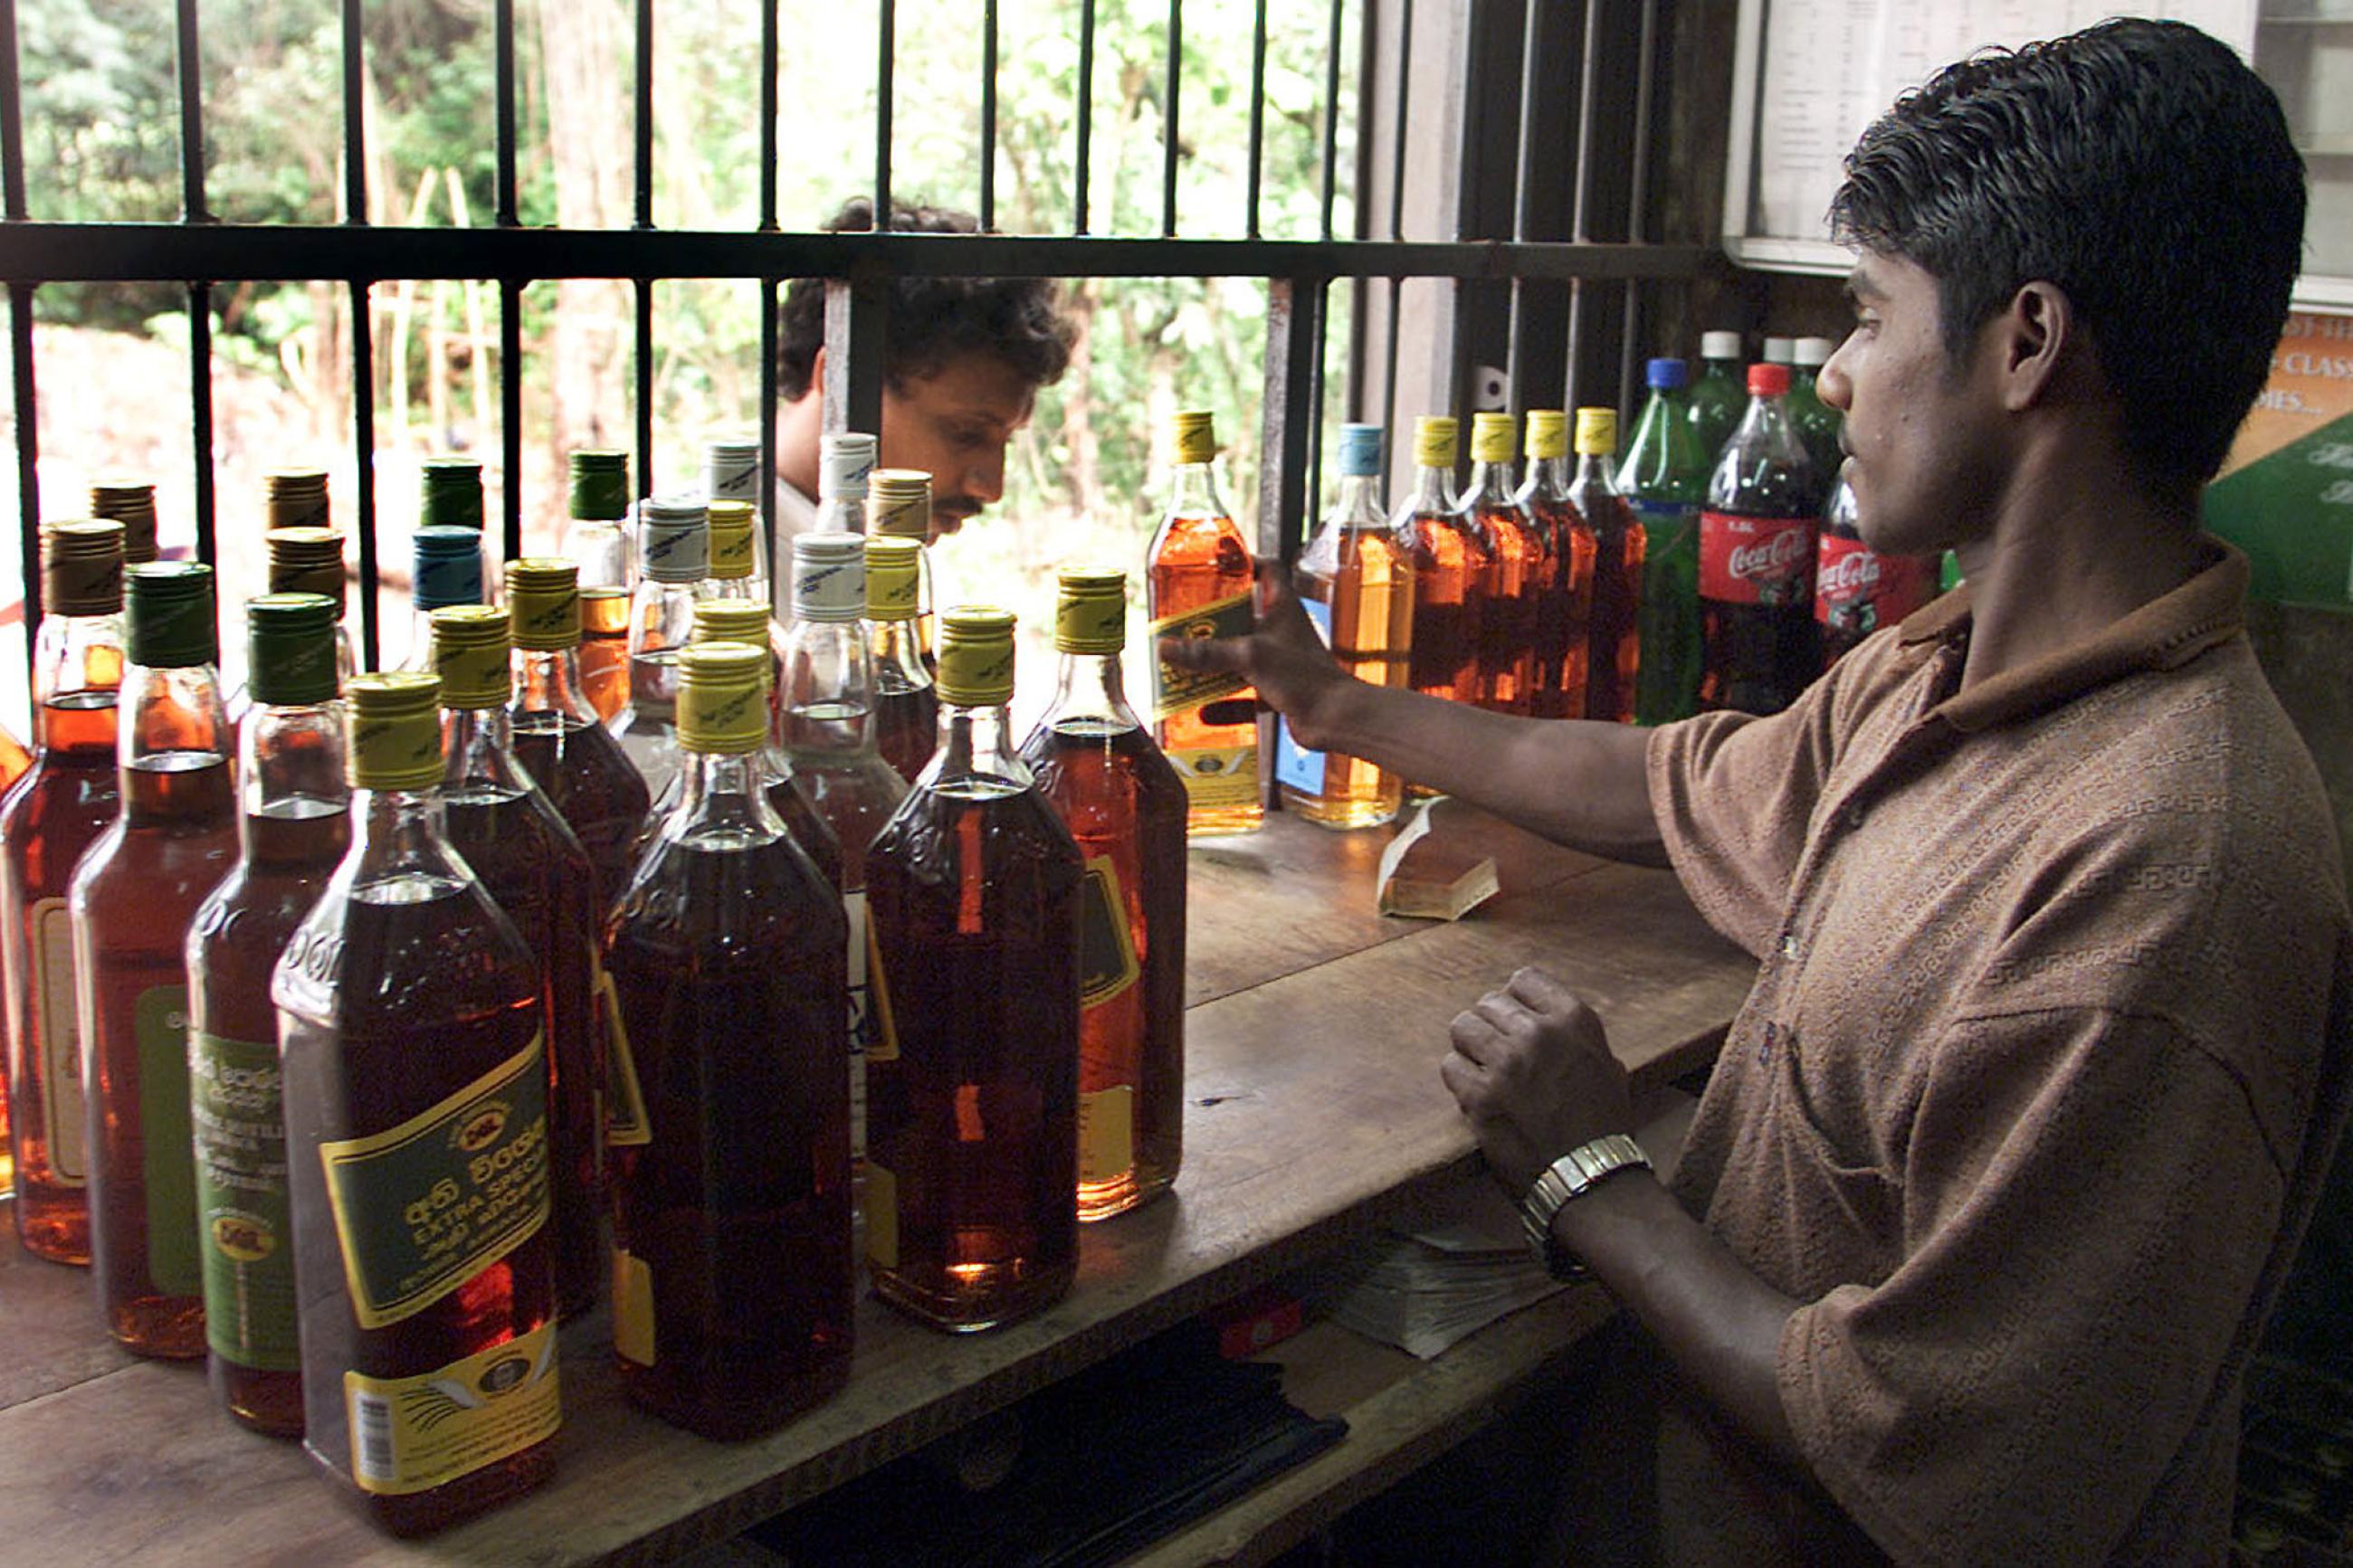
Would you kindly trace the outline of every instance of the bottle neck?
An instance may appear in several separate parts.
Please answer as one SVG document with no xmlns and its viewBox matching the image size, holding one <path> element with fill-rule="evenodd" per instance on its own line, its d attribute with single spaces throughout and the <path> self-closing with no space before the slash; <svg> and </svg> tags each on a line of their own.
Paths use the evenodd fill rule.
<svg viewBox="0 0 2353 1568">
<path fill-rule="evenodd" d="M 345 777 L 343 705 L 333 700 L 305 705 L 257 704 L 247 715 L 239 738 L 239 782 L 246 817 L 319 815 L 344 809 L 351 793 Z M 315 813 L 302 808 L 313 803 L 326 809 Z"/>
<path fill-rule="evenodd" d="M 577 646 L 555 650 L 515 649 L 513 665 L 516 685 L 513 712 L 522 717 L 543 714 L 590 722 L 599 721 L 596 710 L 585 696 L 577 650 Z"/>
<path fill-rule="evenodd" d="M 125 766 L 152 757 L 209 753 L 225 761 L 231 753 L 230 734 L 216 670 L 212 664 L 153 668 L 133 664 L 127 667 L 121 700 L 117 757 Z"/>
<path fill-rule="evenodd" d="M 1417 468 L 1409 509 L 1416 512 L 1453 510 L 1456 503 L 1452 489 L 1452 474 L 1450 468 L 1425 466 Z"/>
<path fill-rule="evenodd" d="M 1500 508 L 1510 505 L 1513 489 L 1512 466 L 1509 462 L 1474 461 L 1463 497 L 1464 504 L 1482 508 Z"/>
<path fill-rule="evenodd" d="M 1173 515 L 1194 516 L 1225 516 L 1229 513 L 1218 491 L 1213 465 L 1206 463 L 1180 463 L 1173 469 L 1168 510 Z"/>
<path fill-rule="evenodd" d="M 1596 453 L 1579 453 L 1577 457 L 1573 488 L 1578 493 L 1614 493 L 1616 489 L 1614 479 L 1614 455 Z"/>
<path fill-rule="evenodd" d="M 626 586 L 628 583 L 628 545 L 618 522 L 610 519 L 575 518 L 568 520 L 565 531 L 563 554 L 576 563 L 580 569 L 577 581 L 580 586 Z"/>
<path fill-rule="evenodd" d="M 82 616 L 52 615 L 44 618 L 39 628 L 31 679 L 33 701 L 37 706 L 50 698 L 75 691 L 120 689 L 124 667 L 122 618 L 119 614 Z"/>
<path fill-rule="evenodd" d="M 472 874 L 447 842 L 444 805 L 439 789 L 380 789 L 359 787 L 352 792 L 353 841 L 350 863 L 354 882 L 361 885 L 415 878 L 458 884 L 474 880 Z"/>
<path fill-rule="evenodd" d="M 448 708 L 443 709 L 444 789 L 454 793 L 470 789 L 522 789 L 512 752 L 512 721 L 506 707 Z"/>
<path fill-rule="evenodd" d="M 1785 395 L 1752 394 L 1732 443 L 1757 452 L 1774 451 L 1791 466 L 1810 464 L 1789 416 Z"/>
<path fill-rule="evenodd" d="M 1327 520 L 1345 524 L 1381 521 L 1385 517 L 1380 475 L 1349 475 L 1339 479 L 1334 507 Z"/>
<path fill-rule="evenodd" d="M 923 661 L 918 620 L 909 619 L 867 621 L 873 664 L 872 679 L 878 690 L 902 691 L 923 689 L 934 683 Z"/>
<path fill-rule="evenodd" d="M 940 704 L 936 752 L 919 781 L 919 786 L 949 793 L 1002 793 L 1031 787 L 1034 778 L 1018 755 L 1011 734 L 1008 710 L 1004 706 L 962 705 L 943 700 Z"/>
<path fill-rule="evenodd" d="M 860 623 L 798 620 L 788 632 L 783 657 L 783 689 L 779 717 L 783 743 L 790 757 L 853 757 L 875 754 L 877 744 L 872 718 L 875 675 L 874 658 Z"/>
<path fill-rule="evenodd" d="M 868 497 L 863 492 L 854 495 L 839 495 L 821 492 L 818 501 L 817 518 L 811 531 L 864 533 Z"/>
<path fill-rule="evenodd" d="M 1041 724 L 1050 727 L 1065 720 L 1103 720 L 1121 729 L 1139 728 L 1139 721 L 1124 695 L 1123 654 L 1065 653 L 1060 656 L 1057 689 Z"/>
<path fill-rule="evenodd" d="M 702 847 L 744 850 L 785 837 L 786 826 L 769 801 L 768 788 L 776 777 L 762 749 L 738 753 L 697 751 L 681 747 L 674 791 L 676 803 L 659 829 L 666 841 L 691 837 Z"/>
</svg>

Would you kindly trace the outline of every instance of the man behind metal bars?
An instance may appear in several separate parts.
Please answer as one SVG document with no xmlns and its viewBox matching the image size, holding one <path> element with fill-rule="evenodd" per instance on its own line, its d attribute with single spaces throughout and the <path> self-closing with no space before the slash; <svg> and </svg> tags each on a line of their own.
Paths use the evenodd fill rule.
<svg viewBox="0 0 2353 1568">
<path fill-rule="evenodd" d="M 1869 129 L 1849 158 L 1832 219 L 1852 247 L 1854 328 L 1822 372 L 1870 546 L 1885 552 L 1958 552 L 1968 584 L 1865 643 L 1779 716 L 1717 712 L 1657 730 L 1513 719 L 1352 681 L 1333 664 L 1277 577 L 1256 635 L 1163 655 L 1247 674 L 1307 746 L 1369 758 L 1582 848 L 1672 868 L 1709 921 L 1760 960 L 1668 1188 L 1609 1136 L 1632 1131 L 1625 1080 L 1595 1016 L 1554 975 L 1525 969 L 1456 1019 L 1441 1068 L 1500 1183 L 1546 1224 L 1548 1251 L 1589 1267 L 1651 1333 L 1682 1375 L 1660 1426 L 1661 1554 L 1669 1562 L 2138 1563 L 2220 1560 L 2230 1527 L 2242 1375 L 2341 1124 L 2347 919 L 2333 820 L 2311 762 L 2265 685 L 2242 628 L 2245 560 L 2199 530 L 2199 500 L 2264 378 L 2298 267 L 2305 183 L 2274 96 L 2227 47 L 2182 25 L 2126 20 L 1949 68 Z"/>
</svg>

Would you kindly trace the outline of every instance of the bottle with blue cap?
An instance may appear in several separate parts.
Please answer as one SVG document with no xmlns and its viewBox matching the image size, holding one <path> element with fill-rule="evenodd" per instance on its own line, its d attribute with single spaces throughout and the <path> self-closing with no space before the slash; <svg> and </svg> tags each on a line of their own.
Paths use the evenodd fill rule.
<svg viewBox="0 0 2353 1568">
<path fill-rule="evenodd" d="M 1698 595 L 1698 515 L 1704 499 L 1712 454 L 1691 414 L 1684 362 L 1657 357 L 1647 363 L 1650 396 L 1619 468 L 1617 486 L 1646 530 L 1647 544 L 1640 626 L 1642 656 L 1636 684 L 1636 721 L 1651 726 L 1696 713 L 1701 648 Z"/>
<path fill-rule="evenodd" d="M 1414 608 L 1414 577 L 1411 560 L 1390 530 L 1382 489 L 1383 427 L 1374 424 L 1350 424 L 1341 429 L 1338 491 L 1334 505 L 1294 567 L 1293 584 L 1304 610 L 1345 668 L 1370 684 L 1400 687 L 1408 683 Z M 1361 759 L 1306 749 L 1297 742 L 1285 718 L 1278 727 L 1275 773 L 1286 809 L 1327 828 L 1372 826 L 1393 819 L 1402 804 L 1403 783 L 1397 774 Z"/>
<path fill-rule="evenodd" d="M 481 536 L 478 530 L 461 526 L 437 524 L 419 527 L 413 535 L 412 595 L 413 610 L 407 655 L 399 668 L 431 670 L 432 615 L 437 609 L 484 603 L 484 588 Z"/>
</svg>

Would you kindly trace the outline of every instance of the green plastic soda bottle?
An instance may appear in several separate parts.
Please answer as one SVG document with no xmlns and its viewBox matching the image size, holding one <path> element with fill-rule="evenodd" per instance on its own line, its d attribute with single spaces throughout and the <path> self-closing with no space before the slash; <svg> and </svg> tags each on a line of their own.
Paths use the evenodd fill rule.
<svg viewBox="0 0 2353 1568">
<path fill-rule="evenodd" d="M 1697 392 L 1685 392 L 1686 366 L 1679 358 L 1650 359 L 1645 374 L 1651 394 L 1618 472 L 1618 485 L 1647 532 L 1648 547 L 1639 626 L 1642 656 L 1636 684 L 1635 721 L 1654 726 L 1696 712 L 1702 650 L 1698 599 L 1698 517 L 1705 494 L 1713 447 L 1705 443 L 1692 408 Z"/>
</svg>

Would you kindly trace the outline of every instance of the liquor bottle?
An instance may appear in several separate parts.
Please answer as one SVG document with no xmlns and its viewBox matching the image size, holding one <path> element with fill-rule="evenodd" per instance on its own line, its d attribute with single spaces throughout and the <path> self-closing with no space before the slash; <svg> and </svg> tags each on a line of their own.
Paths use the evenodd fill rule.
<svg viewBox="0 0 2353 1568">
<path fill-rule="evenodd" d="M 934 608 L 937 604 L 933 568 L 928 551 L 931 526 L 932 475 L 923 470 L 876 468 L 869 473 L 866 532 L 870 537 L 907 539 L 918 544 L 918 605 L 916 625 L 919 649 L 926 671 L 934 669 L 936 660 Z"/>
<path fill-rule="evenodd" d="M 420 504 L 417 527 L 463 527 L 482 534 L 485 524 L 481 463 L 474 459 L 453 456 L 427 458 L 420 465 Z"/>
<path fill-rule="evenodd" d="M 1415 441 L 1417 470 L 1414 492 L 1397 511 L 1391 525 L 1400 547 L 1411 560 L 1416 576 L 1409 683 L 1415 690 L 1450 700 L 1476 700 L 1483 585 L 1492 571 L 1488 552 L 1451 495 L 1451 477 L 1457 451 L 1457 422 L 1450 416 L 1424 416 L 1417 422 Z"/>
<path fill-rule="evenodd" d="M 1617 412 L 1610 408 L 1578 408 L 1575 441 L 1579 464 L 1569 499 L 1593 532 L 1596 547 L 1588 643 L 1588 696 L 1584 716 L 1605 721 L 1632 723 L 1641 656 L 1640 622 L 1647 540 L 1643 525 L 1616 487 L 1612 474 L 1617 449 Z"/>
<path fill-rule="evenodd" d="M 580 586 L 631 586 L 629 544 L 621 526 L 628 511 L 629 483 L 628 453 L 609 449 L 579 449 L 568 454 L 568 517 L 563 535 L 563 554 L 578 564 Z"/>
<path fill-rule="evenodd" d="M 259 596 L 247 604 L 252 710 L 239 738 L 240 857 L 193 918 L 185 942 L 195 1211 L 211 1386 L 235 1420 L 274 1436 L 301 1436 L 303 1412 L 276 1015 L 269 995 L 273 967 L 348 847 L 350 837 L 343 714 L 335 680 L 334 605 L 322 595 L 287 594 Z"/>
<path fill-rule="evenodd" d="M 265 536 L 269 560 L 268 583 L 270 593 L 315 593 L 332 599 L 336 614 L 334 638 L 339 689 L 356 672 L 357 661 L 353 639 L 344 620 L 347 611 L 343 534 L 330 528 L 274 528 Z M 241 711 L 244 703 L 233 701 L 232 708 Z"/>
<path fill-rule="evenodd" d="M 622 1382 L 631 1399 L 669 1421 L 712 1439 L 744 1438 L 771 1430 L 847 1384 L 852 1340 L 852 1213 L 846 927 L 840 901 L 771 808 L 762 755 L 767 738 L 766 651 L 744 643 L 701 643 L 679 658 L 682 795 L 647 847 L 607 927 L 607 963 L 644 1106 L 644 1139 L 616 1147 L 613 1170 L 615 1342 Z"/>
<path fill-rule="evenodd" d="M 1351 424 L 1341 429 L 1339 490 L 1333 509 L 1294 567 L 1293 585 L 1304 610 L 1345 670 L 1369 684 L 1399 687 L 1406 683 L 1412 626 L 1413 577 L 1409 561 L 1390 533 L 1381 490 L 1383 430 L 1378 425 Z M 1341 828 L 1372 826 L 1392 820 L 1402 804 L 1403 783 L 1396 774 L 1358 758 L 1303 750 L 1293 741 L 1287 721 L 1278 721 L 1275 773 L 1287 809 L 1320 826 Z"/>
<path fill-rule="evenodd" d="M 1702 333 L 1702 372 L 1691 388 L 1687 414 L 1700 446 L 1711 458 L 1719 452 L 1741 422 L 1745 400 L 1743 374 L 1741 368 L 1741 335 L 1738 331 L 1713 331 Z"/>
<path fill-rule="evenodd" d="M 1928 557 L 1883 554 L 1872 550 L 1857 531 L 1854 493 L 1841 473 L 1834 484 L 1827 505 L 1819 545 L 1814 611 L 1821 631 L 1825 669 L 1880 627 L 1896 625 L 1934 597 L 1933 563 Z"/>
<path fill-rule="evenodd" d="M 628 644 L 629 706 L 608 725 L 623 751 L 646 781 L 650 795 L 659 797 L 679 767 L 674 722 L 677 655 L 690 639 L 698 587 L 706 575 L 709 537 L 706 507 L 698 496 L 650 497 L 638 507 L 639 576 L 631 604 Z"/>
<path fill-rule="evenodd" d="M 213 569 L 200 563 L 158 562 L 127 570 L 126 663 L 120 705 L 120 814 L 77 865 L 69 892 L 87 1105 L 91 1257 L 102 1317 L 116 1340 L 139 1354 L 200 1357 L 206 1346 L 191 1139 L 185 939 L 197 906 L 228 869 L 237 849 L 229 731 L 218 687 Z"/>
<path fill-rule="evenodd" d="M 579 673 L 580 605 L 575 562 L 552 558 L 524 558 L 507 563 L 506 584 L 516 687 L 512 716 L 515 752 L 578 837 L 596 872 L 596 916 L 600 918 L 628 879 L 638 835 L 651 801 L 646 784 L 585 700 Z"/>
<path fill-rule="evenodd" d="M 266 529 L 269 531 L 289 528 L 332 529 L 327 475 L 324 470 L 311 468 L 290 468 L 267 471 L 264 476 Z"/>
<path fill-rule="evenodd" d="M 938 736 L 938 698 L 931 670 L 923 659 L 919 630 L 922 548 L 911 540 L 868 538 L 867 542 L 867 629 L 874 663 L 877 746 L 883 758 L 910 785 L 919 777 L 929 761 Z"/>
<path fill-rule="evenodd" d="M 817 517 L 811 531 L 866 532 L 871 476 L 878 460 L 879 443 L 873 435 L 858 432 L 840 432 L 821 437 L 819 458 L 819 489 Z"/>
<path fill-rule="evenodd" d="M 91 485 L 89 510 L 92 518 L 120 521 L 123 530 L 122 563 L 138 565 L 157 559 L 159 552 L 154 486 L 151 481 L 127 476 L 101 478 Z"/>
<path fill-rule="evenodd" d="M 1825 337 L 1801 337 L 1794 341 L 1792 383 L 1786 405 L 1791 424 L 1814 467 L 1819 480 L 1826 486 L 1838 473 L 1844 458 L 1840 444 L 1841 416 L 1822 402 L 1816 388 L 1819 372 L 1838 347 L 1836 342 Z"/>
<path fill-rule="evenodd" d="M 1461 510 L 1484 545 L 1490 557 L 1480 624 L 1478 702 L 1493 710 L 1522 715 L 1530 712 L 1537 609 L 1553 565 L 1541 531 L 1514 504 L 1512 461 L 1514 441 L 1514 419 L 1508 413 L 1481 411 L 1473 415 L 1472 473 L 1461 499 Z"/>
<path fill-rule="evenodd" d="M 432 616 L 443 607 L 482 604 L 484 599 L 481 539 L 478 531 L 460 526 L 437 525 L 418 528 L 413 536 L 412 616 L 408 655 L 402 668 L 432 669 Z"/>
<path fill-rule="evenodd" d="M 765 605 L 770 602 L 770 584 L 765 577 L 754 575 L 757 563 L 755 517 L 750 501 L 722 500 L 706 503 L 708 539 L 707 575 L 699 589 L 706 596 L 750 599 Z"/>
<path fill-rule="evenodd" d="M 722 577 L 723 552 L 719 539 L 721 511 L 718 503 L 728 503 L 727 518 L 736 517 L 733 508 L 740 504 L 748 552 L 744 559 L 747 569 L 739 577 L 728 576 L 727 581 L 742 583 L 742 592 L 768 603 L 773 593 L 771 552 L 762 513 L 761 447 L 757 439 L 739 437 L 710 440 L 704 449 L 704 499 L 712 505 L 712 576 Z M 735 558 L 729 552 L 724 563 L 732 567 Z"/>
<path fill-rule="evenodd" d="M 1065 568 L 1060 573 L 1055 645 L 1061 661 L 1055 698 L 1020 750 L 1041 794 L 1066 826 L 1082 857 L 1077 1202 L 1081 1221 L 1107 1219 L 1168 1190 L 1181 1163 L 1184 1098 L 1184 945 L 1186 930 L 1187 796 L 1181 779 L 1151 741 L 1124 699 L 1122 658 L 1125 643 L 1125 573 L 1116 568 Z"/>
<path fill-rule="evenodd" d="M 627 709 L 629 694 L 628 641 L 631 598 L 630 591 L 616 584 L 581 587 L 578 600 L 583 633 L 577 654 L 584 692 L 600 721 L 609 722 Z"/>
<path fill-rule="evenodd" d="M 1248 634 L 1254 626 L 1253 561 L 1247 544 L 1219 495 L 1213 467 L 1218 448 L 1210 413 L 1187 410 L 1175 415 L 1171 430 L 1175 457 L 1170 503 L 1148 550 L 1147 593 L 1150 641 Z M 1237 676 L 1182 671 L 1156 658 L 1152 658 L 1154 738 L 1184 779 L 1190 797 L 1189 830 L 1197 835 L 1252 832 L 1262 825 L 1255 692 Z"/>
<path fill-rule="evenodd" d="M 448 839 L 518 932 L 532 958 L 544 1021 L 551 1211 L 558 1314 L 569 1319 L 593 1308 L 607 1263 L 601 1235 L 606 1119 L 603 1039 L 598 1031 L 600 916 L 595 870 L 579 839 L 512 750 L 511 631 L 507 613 L 487 605 L 459 605 L 436 611 L 429 650 L 440 688 L 444 769 L 440 786 Z"/>
<path fill-rule="evenodd" d="M 1619 470 L 1618 487 L 1645 531 L 1646 549 L 1641 609 L 1638 621 L 1641 658 L 1636 683 L 1636 722 L 1657 726 L 1697 712 L 1701 647 L 1698 599 L 1698 516 L 1706 493 L 1709 461 L 1688 416 L 1683 361 L 1654 357 L 1645 368 L 1650 396 Z"/>
<path fill-rule="evenodd" d="M 923 1321 L 956 1331 L 993 1327 L 1049 1305 L 1067 1289 L 1075 1271 L 1081 853 L 1014 750 L 1006 710 L 1014 681 L 1013 616 L 1002 610 L 965 606 L 943 616 L 939 746 L 921 779 L 867 852 L 867 885 L 875 941 L 871 974 L 892 1024 L 869 1056 L 869 1249 L 878 1295 Z"/>
<path fill-rule="evenodd" d="M 1567 416 L 1564 410 L 1530 410 L 1527 416 L 1527 447 L 1531 472 L 1514 500 L 1524 514 L 1535 520 L 1547 540 L 1550 568 L 1536 610 L 1534 688 L 1529 710 L 1535 718 L 1583 718 L 1587 707 L 1589 625 L 1593 604 L 1596 542 L 1593 531 L 1571 499 L 1572 473 Z"/>
<path fill-rule="evenodd" d="M 1749 367 L 1750 405 L 1712 470 L 1700 525 L 1699 583 L 1703 654 L 1699 696 L 1702 707 L 1771 714 L 1788 706 L 1821 668 L 1819 631 L 1812 614 L 1815 548 L 1821 499 L 1812 466 L 1788 421 L 1782 402 L 1789 381 L 1787 366 L 1759 364 Z"/>
<path fill-rule="evenodd" d="M 559 1417 L 549 1194 L 551 1181 L 542 1004 L 534 967 L 520 936 L 444 836 L 438 679 L 421 671 L 362 675 L 346 686 L 353 843 L 275 969 L 305 1405 L 305 1448 L 374 1523 L 397 1535 L 420 1533 L 506 1500 L 550 1473 Z"/>
<path fill-rule="evenodd" d="M 34 765 L 0 804 L 0 956 L 5 973 L 7 1073 L 16 1231 L 26 1251 L 56 1262 L 89 1262 L 86 1122 L 72 938 L 66 895 L 79 858 L 118 816 L 117 702 L 123 672 L 121 610 L 124 531 L 119 521 L 74 520 L 52 521 L 42 530 L 44 618 L 38 631 L 31 678 L 37 752 Z"/>
</svg>

